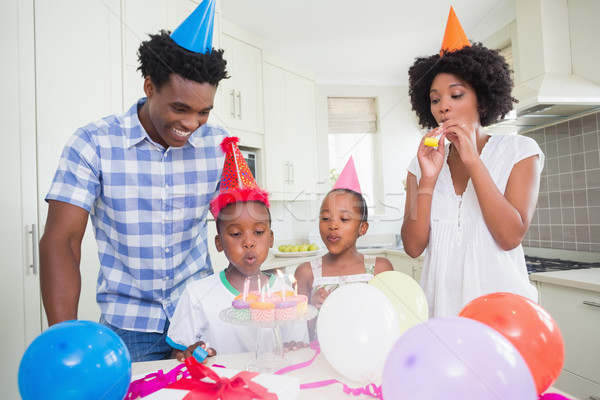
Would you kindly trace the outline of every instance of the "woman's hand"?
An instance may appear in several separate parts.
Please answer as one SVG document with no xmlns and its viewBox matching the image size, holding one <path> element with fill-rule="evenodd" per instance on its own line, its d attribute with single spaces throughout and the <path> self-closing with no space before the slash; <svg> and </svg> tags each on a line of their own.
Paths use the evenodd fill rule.
<svg viewBox="0 0 600 400">
<path fill-rule="evenodd" d="M 179 362 L 184 362 L 185 359 L 193 356 L 193 352 L 199 346 L 205 349 L 208 353 L 208 357 L 216 356 L 216 350 L 212 348 L 207 348 L 206 342 L 200 341 L 191 345 L 183 351 L 174 349 L 173 354 Z M 208 362 L 206 358 L 203 362 L 204 363 Z"/>
<path fill-rule="evenodd" d="M 445 158 L 445 149 L 444 145 L 445 141 L 445 133 L 440 127 L 437 128 L 427 133 L 422 139 L 417 153 L 422 179 L 431 180 L 435 181 L 437 178 L 443 166 Z M 438 148 L 427 146 L 424 143 L 426 138 L 432 138 L 441 135 L 438 140 Z"/>
<path fill-rule="evenodd" d="M 461 120 L 455 119 L 451 119 L 441 124 L 439 129 L 442 129 L 446 138 L 450 141 L 459 154 L 462 162 L 468 167 L 472 161 L 479 159 L 479 154 L 476 131 L 471 125 Z"/>
</svg>

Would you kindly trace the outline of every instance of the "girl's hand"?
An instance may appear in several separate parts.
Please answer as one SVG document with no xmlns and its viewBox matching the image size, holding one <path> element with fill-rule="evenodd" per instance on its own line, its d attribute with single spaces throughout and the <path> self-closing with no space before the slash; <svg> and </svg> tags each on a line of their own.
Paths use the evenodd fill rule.
<svg viewBox="0 0 600 400">
<path fill-rule="evenodd" d="M 207 348 L 206 343 L 202 341 L 199 341 L 191 345 L 187 348 L 183 352 L 175 349 L 174 352 L 175 358 L 180 362 L 184 362 L 185 359 L 189 357 L 193 357 L 193 353 L 195 349 L 199 346 L 205 349 L 208 353 L 208 357 L 215 356 L 217 354 L 215 349 L 211 348 Z M 206 359 L 201 363 L 207 363 L 207 359 Z"/>
<path fill-rule="evenodd" d="M 443 166 L 445 158 L 445 146 L 444 146 L 446 134 L 441 126 L 429 132 L 422 138 L 417 154 L 418 159 L 421 172 L 421 177 L 427 180 L 436 180 Z M 436 148 L 424 145 L 425 138 L 435 137 L 441 134 L 438 140 L 438 147 Z"/>
<path fill-rule="evenodd" d="M 311 295 L 311 304 L 313 305 L 318 309 L 320 309 L 323 303 L 329 294 L 329 290 L 328 292 L 325 288 L 321 288 Z"/>
<path fill-rule="evenodd" d="M 468 166 L 471 161 L 479 158 L 479 154 L 477 142 L 477 136 L 474 128 L 470 125 L 461 120 L 451 119 L 442 124 L 440 127 L 444 130 L 446 138 L 450 141 L 458 152 L 463 163 Z"/>
</svg>

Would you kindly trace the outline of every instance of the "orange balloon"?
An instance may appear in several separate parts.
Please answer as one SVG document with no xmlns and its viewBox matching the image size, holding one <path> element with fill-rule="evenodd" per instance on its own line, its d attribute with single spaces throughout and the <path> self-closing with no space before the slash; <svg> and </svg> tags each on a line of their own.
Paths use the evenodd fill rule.
<svg viewBox="0 0 600 400">
<path fill-rule="evenodd" d="M 482 296 L 473 300 L 462 309 L 459 316 L 474 319 L 491 327 L 508 339 L 518 350 L 525 360 L 532 374 L 539 395 L 549 388 L 559 376 L 564 362 L 564 342 L 558 326 L 550 314 L 538 304 L 525 297 L 510 293 L 498 292 Z"/>
</svg>

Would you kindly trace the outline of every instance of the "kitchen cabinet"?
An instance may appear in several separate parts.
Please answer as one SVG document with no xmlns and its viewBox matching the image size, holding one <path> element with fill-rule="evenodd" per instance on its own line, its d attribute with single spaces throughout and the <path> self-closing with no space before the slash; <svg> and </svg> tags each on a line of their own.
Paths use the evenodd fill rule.
<svg viewBox="0 0 600 400">
<path fill-rule="evenodd" d="M 0 283 L 0 296 L 2 328 L 0 332 L 0 350 L 2 357 L 0 368 L 0 386 L 5 399 L 20 399 L 17 384 L 17 376 L 20 360 L 26 347 L 41 331 L 41 311 L 38 260 L 36 252 L 39 227 L 37 215 L 36 161 L 35 90 L 34 0 L 7 0 L 0 3 L 0 34 L 3 39 L 0 43 L 0 48 L 3 58 L 0 79 L 0 113 L 3 124 L 3 144 L 6 150 L 0 159 L 0 171 L 3 190 L 1 213 L 2 227 L 0 234 L 0 251 L 2 255 L 2 279 Z"/>
<path fill-rule="evenodd" d="M 265 62 L 264 67 L 264 92 L 265 116 L 265 162 L 266 188 L 271 193 L 274 200 L 311 200 L 316 195 L 318 174 L 317 138 L 315 102 L 315 86 L 314 81 L 271 63 Z"/>
<path fill-rule="evenodd" d="M 386 258 L 393 264 L 394 270 L 402 272 L 410 276 L 418 282 L 420 282 L 421 275 L 423 266 L 423 257 L 413 258 L 404 253 L 400 251 L 386 251 Z"/>
<path fill-rule="evenodd" d="M 544 309 L 550 313 L 558 325 L 563 337 L 565 348 L 565 359 L 562 371 L 554 386 L 578 398 L 584 399 L 600 398 L 600 369 L 597 364 L 600 359 L 600 346 L 598 346 L 598 332 L 600 332 L 600 289 L 592 290 L 588 282 L 595 280 L 600 283 L 600 269 L 587 269 L 580 272 L 566 271 L 538 274 L 532 274 L 532 280 L 537 280 L 539 293 L 540 303 Z M 568 281 L 566 286 L 557 281 L 553 282 L 545 279 L 546 275 L 551 278 L 555 276 L 574 276 L 574 273 L 583 277 L 581 286 Z"/>
<path fill-rule="evenodd" d="M 247 132 L 258 134 L 264 134 L 263 101 L 262 50 L 226 33 L 222 33 L 220 37 L 220 45 L 224 52 L 224 57 L 227 61 L 227 68 L 230 78 L 222 81 L 219 85 L 219 89 L 221 101 L 221 110 L 216 112 L 222 125 L 231 133 L 240 137 L 242 144 L 257 147 L 253 140 L 246 140 Z"/>
</svg>

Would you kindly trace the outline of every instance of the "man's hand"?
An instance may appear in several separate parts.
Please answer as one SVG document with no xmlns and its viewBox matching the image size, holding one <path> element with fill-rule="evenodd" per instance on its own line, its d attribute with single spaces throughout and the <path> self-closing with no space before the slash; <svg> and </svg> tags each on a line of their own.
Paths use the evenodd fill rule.
<svg viewBox="0 0 600 400">
<path fill-rule="evenodd" d="M 216 350 L 212 348 L 207 348 L 206 342 L 199 341 L 190 346 L 183 351 L 175 349 L 173 351 L 172 356 L 180 362 L 184 362 L 185 359 L 189 357 L 193 357 L 194 350 L 199 346 L 204 349 L 208 352 L 208 357 L 216 356 Z M 203 362 L 204 363 L 208 362 L 206 358 Z"/>
</svg>

